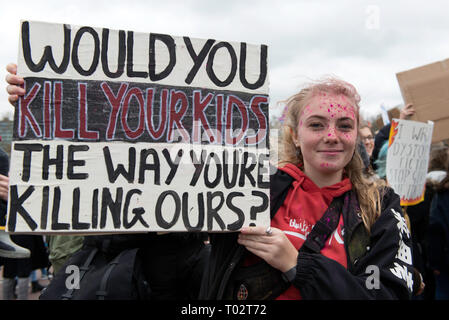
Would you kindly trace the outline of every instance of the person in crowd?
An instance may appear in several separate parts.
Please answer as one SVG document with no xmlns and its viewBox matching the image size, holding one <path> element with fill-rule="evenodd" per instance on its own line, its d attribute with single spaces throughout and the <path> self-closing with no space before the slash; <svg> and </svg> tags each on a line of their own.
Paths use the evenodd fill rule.
<svg viewBox="0 0 449 320">
<path fill-rule="evenodd" d="M 243 228 L 239 233 L 210 235 L 211 255 L 202 283 L 199 299 L 409 299 L 413 290 L 411 246 L 411 237 L 403 216 L 399 198 L 392 189 L 367 180 L 363 176 L 363 165 L 356 147 L 359 134 L 359 106 L 360 98 L 354 86 L 342 80 L 330 78 L 309 85 L 287 100 L 288 110 L 284 124 L 283 141 L 283 152 L 279 167 L 271 177 L 271 226 L 252 226 Z"/>
<path fill-rule="evenodd" d="M 3 299 L 8 300 L 14 299 L 15 289 L 17 276 L 17 298 L 20 300 L 27 300 L 29 291 L 29 277 L 33 269 L 48 267 L 48 261 L 45 247 L 42 236 L 26 235 L 13 235 L 9 238 L 14 246 L 3 248 L 7 254 L 3 253 L 3 262 L 4 266 L 3 271 Z M 6 182 L 6 186 L 2 186 L 2 201 L 8 200 L 8 188 L 9 180 L 7 176 L 9 169 L 9 160 L 7 155 L 4 151 L 0 149 L 1 167 L 2 171 L 0 177 L 1 181 Z M 3 220 L 6 215 L 6 205 L 2 207 L 2 212 Z M 3 240 L 2 245 L 5 246 L 6 242 Z M 2 225 L 6 225 L 5 220 Z"/>
<path fill-rule="evenodd" d="M 433 300 L 435 296 L 435 281 L 434 276 L 429 264 L 429 223 L 430 211 L 432 200 L 438 185 L 446 175 L 446 167 L 449 162 L 449 148 L 443 144 L 433 146 L 430 155 L 429 167 L 426 179 L 426 183 L 424 196 L 424 200 L 416 205 L 407 207 L 407 212 L 410 222 L 413 246 L 413 256 L 414 266 L 421 274 L 426 285 L 423 293 L 419 298 L 426 300 Z"/>
<path fill-rule="evenodd" d="M 446 176 L 437 184 L 436 191 L 433 197 L 431 205 L 428 233 L 428 237 L 429 267 L 433 272 L 435 279 L 435 300 L 449 300 L 449 209 L 449 163 L 446 161 Z M 441 154 L 447 153 L 447 149 L 440 153 Z"/>
<path fill-rule="evenodd" d="M 47 240 L 49 252 L 49 259 L 51 263 L 53 274 L 57 274 L 65 264 L 72 255 L 77 252 L 82 248 L 84 241 L 84 237 L 76 235 L 51 235 L 46 237 L 49 239 Z"/>
<path fill-rule="evenodd" d="M 446 171 L 446 167 L 449 160 L 449 147 L 444 144 L 439 144 L 434 147 L 431 152 L 429 164 L 429 169 L 427 174 L 426 179 L 435 183 L 438 184 L 445 178 L 447 174 Z"/>
<path fill-rule="evenodd" d="M 29 250 L 18 245 L 12 241 L 9 234 L 5 230 L 7 209 L 8 193 L 9 180 L 8 176 L 9 168 L 9 158 L 7 154 L 4 150 L 0 148 L 0 257 L 20 259 L 21 258 L 30 258 L 30 252 Z"/>
<path fill-rule="evenodd" d="M 375 136 L 374 147 L 371 156 L 371 163 L 375 171 L 377 166 L 375 162 L 378 158 L 379 152 L 385 141 L 388 141 L 390 133 L 391 127 L 391 122 L 380 129 Z M 412 104 L 409 103 L 404 107 L 400 110 L 400 120 L 410 120 L 414 116 L 416 112 Z"/>
<path fill-rule="evenodd" d="M 369 177 L 371 174 L 372 176 L 372 171 L 370 162 L 370 158 L 366 150 L 364 143 L 360 140 L 359 140 L 356 147 L 357 149 L 357 151 L 362 161 L 364 168 L 363 170 L 366 177 Z"/>
<path fill-rule="evenodd" d="M 374 162 L 376 166 L 376 170 L 375 171 L 379 179 L 381 179 L 385 181 L 387 180 L 387 175 L 386 168 L 388 148 L 388 141 L 385 141 L 379 151 L 377 158 Z"/>
<path fill-rule="evenodd" d="M 365 123 L 361 125 L 359 130 L 360 134 L 360 138 L 363 143 L 365 147 L 365 149 L 369 157 L 371 157 L 374 147 L 374 137 L 372 132 L 369 126 Z"/>
<path fill-rule="evenodd" d="M 4 278 L 2 283 L 3 295 L 3 300 L 13 300 L 16 286 L 16 281 L 15 276 L 19 274 L 7 274 L 10 268 L 12 263 L 20 269 L 21 267 L 29 265 L 29 259 L 31 254 L 30 250 L 16 243 L 4 229 L 6 224 L 6 219 L 9 181 L 8 177 L 9 167 L 9 158 L 5 151 L 0 148 L 0 219 L 0 223 L 2 230 L 0 230 L 0 250 L 1 264 L 4 264 L 3 275 Z M 18 299 L 26 300 L 28 296 L 28 278 L 21 272 L 22 277 L 19 277 L 18 281 Z"/>
<path fill-rule="evenodd" d="M 17 299 L 22 300 L 28 300 L 30 278 L 31 272 L 36 269 L 47 268 L 49 264 L 47 252 L 44 243 L 42 235 L 11 235 L 12 240 L 18 244 L 28 249 L 31 253 L 30 257 L 18 259 L 4 258 L 3 279 L 3 296 L 5 300 L 11 300 L 14 298 L 14 294 L 16 277 L 18 278 L 17 283 Z"/>
<path fill-rule="evenodd" d="M 47 287 L 42 285 L 41 284 L 39 281 L 37 269 L 36 270 L 32 270 L 30 274 L 31 288 L 31 292 L 34 293 L 40 292 Z M 40 270 L 42 273 L 42 270 L 46 270 L 46 268 L 41 268 Z"/>
<path fill-rule="evenodd" d="M 359 131 L 360 141 L 358 145 L 359 149 L 359 153 L 362 159 L 365 168 L 364 170 L 364 174 L 367 179 L 377 179 L 371 163 L 372 159 L 371 157 L 374 146 L 374 140 L 373 135 L 370 128 L 366 122 L 361 121 L 361 125 Z"/>
</svg>

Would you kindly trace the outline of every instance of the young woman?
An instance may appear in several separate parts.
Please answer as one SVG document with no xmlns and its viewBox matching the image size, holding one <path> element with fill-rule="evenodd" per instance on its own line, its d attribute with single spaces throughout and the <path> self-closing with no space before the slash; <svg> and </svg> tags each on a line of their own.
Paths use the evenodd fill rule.
<svg viewBox="0 0 449 320">
<path fill-rule="evenodd" d="M 280 169 L 271 178 L 271 227 L 267 228 L 260 226 L 245 228 L 239 233 L 210 235 L 212 250 L 201 285 L 200 299 L 406 299 L 410 297 L 413 284 L 412 275 L 410 235 L 401 212 L 399 198 L 391 189 L 378 187 L 365 181 L 362 175 L 363 166 L 355 147 L 358 137 L 359 96 L 353 86 L 340 80 L 329 79 L 307 87 L 289 99 L 283 139 L 284 153 Z M 7 78 L 10 103 L 14 101 L 25 92 L 19 86 L 23 80 L 15 75 L 14 65 L 9 65 Z"/>
<path fill-rule="evenodd" d="M 271 178 L 271 228 L 259 226 L 243 228 L 239 234 L 215 234 L 210 236 L 212 247 L 211 257 L 203 280 L 200 298 L 205 299 L 409 299 L 413 288 L 410 234 L 402 214 L 399 197 L 390 189 L 365 180 L 362 174 L 363 165 L 356 149 L 359 121 L 359 97 L 353 85 L 337 79 L 326 79 L 308 86 L 286 101 L 288 110 L 284 124 L 283 141 L 283 154 L 279 169 Z"/>
</svg>

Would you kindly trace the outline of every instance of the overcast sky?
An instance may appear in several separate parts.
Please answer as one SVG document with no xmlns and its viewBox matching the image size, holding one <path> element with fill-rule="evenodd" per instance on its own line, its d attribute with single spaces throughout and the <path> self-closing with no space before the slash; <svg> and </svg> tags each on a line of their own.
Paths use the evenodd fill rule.
<svg viewBox="0 0 449 320">
<path fill-rule="evenodd" d="M 274 0 L 221 0 L 217 1 L 195 0 L 164 1 L 140 0 L 119 0 L 34 1 L 1 2 L 0 19 L 0 48 L 1 86 L 5 87 L 6 64 L 17 60 L 20 20 L 33 20 L 146 32 L 164 33 L 173 35 L 262 44 L 269 45 L 270 98 L 273 114 L 278 114 L 275 103 L 287 98 L 298 90 L 304 82 L 327 75 L 335 75 L 355 85 L 361 96 L 362 115 L 366 117 L 379 113 L 381 103 L 389 108 L 403 103 L 395 73 L 449 58 L 449 2 L 445 0 L 430 0 L 426 1 L 404 0 L 385 1 L 343 0 L 336 1 Z M 13 111 L 7 100 L 6 90 L 0 88 L 0 114 Z"/>
</svg>

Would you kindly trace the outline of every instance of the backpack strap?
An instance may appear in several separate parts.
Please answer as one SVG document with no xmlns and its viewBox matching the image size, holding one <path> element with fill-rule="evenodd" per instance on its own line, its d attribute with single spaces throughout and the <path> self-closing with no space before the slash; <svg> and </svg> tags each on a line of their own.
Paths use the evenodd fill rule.
<svg viewBox="0 0 449 320">
<path fill-rule="evenodd" d="M 80 276 L 79 281 L 81 284 L 81 281 L 89 269 L 90 266 L 98 250 L 97 248 L 93 248 L 93 249 L 90 253 L 83 266 L 81 267 L 80 268 Z M 72 298 L 74 293 L 75 289 L 69 289 L 66 293 L 61 296 L 62 300 L 68 300 Z"/>
<path fill-rule="evenodd" d="M 108 282 L 112 273 L 112 272 L 116 266 L 120 263 L 120 261 L 124 255 L 128 253 L 128 252 L 135 251 L 137 252 L 139 249 L 135 248 L 135 249 L 124 250 L 115 258 L 110 262 L 100 282 L 99 290 L 96 293 L 98 300 L 105 300 L 108 294 L 107 288 Z"/>
<path fill-rule="evenodd" d="M 341 196 L 334 198 L 330 205 L 321 218 L 315 225 L 311 231 L 308 235 L 304 243 L 301 247 L 299 251 L 305 251 L 311 253 L 320 253 L 320 252 L 324 246 L 326 241 L 332 233 L 337 227 L 340 219 L 340 215 L 343 207 L 344 199 L 348 194 L 348 192 Z"/>
<path fill-rule="evenodd" d="M 98 300 L 104 300 L 108 293 L 106 289 L 109 278 L 113 270 L 117 265 L 118 264 L 120 259 L 126 251 L 122 251 L 114 260 L 110 262 L 108 268 L 102 278 L 100 283 L 100 287 L 96 294 L 98 298 Z"/>
<path fill-rule="evenodd" d="M 333 200 L 321 219 L 317 222 L 309 234 L 300 250 L 306 250 L 310 252 L 319 253 L 324 246 L 326 240 L 335 229 L 337 228 L 346 195 L 349 196 L 350 191 L 334 199 L 333 199 Z M 289 189 L 295 179 L 281 170 L 277 169 L 278 170 L 275 175 L 270 178 L 270 217 L 273 218 L 287 197 Z"/>
</svg>

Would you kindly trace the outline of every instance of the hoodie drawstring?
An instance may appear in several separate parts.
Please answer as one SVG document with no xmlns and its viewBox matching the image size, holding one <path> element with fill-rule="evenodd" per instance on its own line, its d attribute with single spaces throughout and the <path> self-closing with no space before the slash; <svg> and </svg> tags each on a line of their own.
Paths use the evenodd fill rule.
<svg viewBox="0 0 449 320">
<path fill-rule="evenodd" d="M 291 196 L 287 204 L 286 215 L 286 217 L 290 217 L 289 212 L 290 212 L 290 208 L 292 201 L 295 197 L 295 195 L 298 189 L 301 185 L 304 179 L 302 176 L 301 179 L 298 181 L 293 182 L 294 186 L 294 188 Z"/>
</svg>

